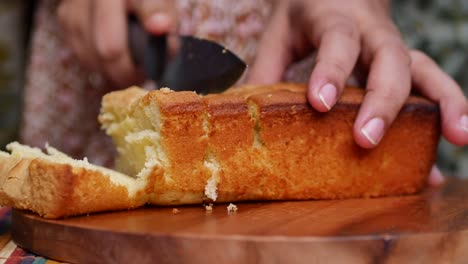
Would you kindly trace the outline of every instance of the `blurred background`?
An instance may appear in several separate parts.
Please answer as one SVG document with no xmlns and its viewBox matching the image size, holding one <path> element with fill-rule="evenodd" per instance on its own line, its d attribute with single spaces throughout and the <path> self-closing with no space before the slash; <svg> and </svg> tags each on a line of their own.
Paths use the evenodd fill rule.
<svg viewBox="0 0 468 264">
<path fill-rule="evenodd" d="M 423 50 L 429 55 L 450 75 L 457 81 L 464 91 L 466 96 L 468 92 L 468 0 L 415 0 L 411 1 L 399 0 L 393 1 L 393 13 L 394 21 L 397 23 L 408 46 Z M 468 147 L 457 147 L 442 139 L 439 145 L 438 158 L 438 164 L 443 171 L 447 174 L 468 177 Z"/>
<path fill-rule="evenodd" d="M 28 50 L 28 46 L 33 10 L 34 6 L 32 1 L 0 1 L 0 31 L 4 33 L 0 35 L 0 146 L 2 147 L 7 143 L 17 138 L 18 134 L 22 105 L 22 88 L 24 84 L 24 80 Z"/>
<path fill-rule="evenodd" d="M 439 63 L 441 67 L 457 81 L 468 95 L 468 0 L 415 0 L 411 1 L 399 0 L 393 0 L 392 13 L 395 21 L 399 27 L 408 46 L 423 50 Z M 28 70 L 28 64 L 31 44 L 30 37 L 38 18 L 36 14 L 37 1 L 25 0 L 2 0 L 0 4 L 0 63 L 0 148 L 4 147 L 7 143 L 17 139 L 20 132 L 23 104 L 23 88 L 25 84 L 25 77 Z M 442 139 L 439 146 L 438 157 L 438 164 L 445 174 L 463 176 L 468 177 L 468 147 L 455 147 Z"/>
</svg>

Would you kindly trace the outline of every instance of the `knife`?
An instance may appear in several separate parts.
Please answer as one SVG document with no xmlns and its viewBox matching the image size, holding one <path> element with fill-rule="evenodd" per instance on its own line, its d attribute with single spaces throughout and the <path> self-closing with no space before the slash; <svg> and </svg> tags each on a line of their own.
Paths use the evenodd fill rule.
<svg viewBox="0 0 468 264">
<path fill-rule="evenodd" d="M 161 35 L 157 36 L 146 32 L 135 16 L 130 16 L 128 20 L 128 31 L 129 47 L 132 58 L 135 64 L 142 67 L 147 78 L 151 79 L 157 83 L 159 87 L 168 87 L 176 91 L 186 90 L 195 91 L 200 94 L 217 93 L 222 92 L 233 85 L 243 74 L 247 66 L 241 59 L 228 49 L 215 42 L 190 36 L 176 36 L 176 44 L 177 48 L 173 56 L 169 56 L 168 35 Z"/>
</svg>

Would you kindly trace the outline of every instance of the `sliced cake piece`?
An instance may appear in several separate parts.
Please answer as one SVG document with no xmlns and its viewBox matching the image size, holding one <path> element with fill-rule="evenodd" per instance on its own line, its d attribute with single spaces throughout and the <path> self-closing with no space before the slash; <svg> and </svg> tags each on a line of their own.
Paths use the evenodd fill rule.
<svg viewBox="0 0 468 264">
<path fill-rule="evenodd" d="M 20 209 L 31 210 L 46 218 L 57 218 L 94 212 L 134 208 L 143 205 L 148 198 L 142 190 L 145 185 L 145 182 L 139 182 L 133 178 L 108 169 L 90 164 L 85 160 L 75 160 L 48 146 L 48 154 L 43 153 L 40 149 L 28 147 L 15 142 L 6 147 L 12 154 L 2 152 L 0 156 L 0 203 Z"/>
</svg>

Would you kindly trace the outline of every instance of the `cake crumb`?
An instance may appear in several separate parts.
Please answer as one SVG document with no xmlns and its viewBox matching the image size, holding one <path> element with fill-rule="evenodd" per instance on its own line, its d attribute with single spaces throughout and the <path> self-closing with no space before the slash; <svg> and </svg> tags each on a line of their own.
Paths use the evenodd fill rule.
<svg viewBox="0 0 468 264">
<path fill-rule="evenodd" d="M 208 211 L 212 211 L 213 209 L 213 204 L 211 203 L 207 205 L 205 205 L 205 210 Z"/>
<path fill-rule="evenodd" d="M 213 201 L 216 201 L 217 197 L 217 185 L 215 177 L 211 177 L 207 182 L 204 193 L 206 197 Z M 205 161 L 205 166 L 211 168 L 209 167 L 213 167 L 213 165 Z"/>
<path fill-rule="evenodd" d="M 237 212 L 238 208 L 237 206 L 231 203 L 227 206 L 227 211 L 230 212 Z"/>
<path fill-rule="evenodd" d="M 168 94 L 174 92 L 174 91 L 169 88 L 165 87 L 164 87 L 159 90 L 165 94 Z"/>
<path fill-rule="evenodd" d="M 173 208 L 172 211 L 173 214 L 176 214 L 180 212 L 180 210 L 176 208 Z"/>
</svg>

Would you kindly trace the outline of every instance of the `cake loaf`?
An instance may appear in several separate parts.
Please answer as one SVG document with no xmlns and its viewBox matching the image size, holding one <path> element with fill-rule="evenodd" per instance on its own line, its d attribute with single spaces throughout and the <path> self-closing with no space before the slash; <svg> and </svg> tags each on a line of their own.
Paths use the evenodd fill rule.
<svg viewBox="0 0 468 264">
<path fill-rule="evenodd" d="M 250 200 L 287 200 L 374 197 L 417 193 L 424 187 L 436 156 L 436 149 L 440 133 L 438 108 L 435 104 L 418 97 L 410 97 L 378 146 L 373 149 L 362 149 L 354 142 L 352 130 L 355 117 L 364 95 L 364 90 L 349 87 L 332 110 L 328 113 L 320 113 L 311 108 L 306 99 L 305 86 L 296 84 L 279 84 L 270 86 L 246 86 L 229 90 L 223 94 L 201 96 L 191 92 L 174 92 L 166 88 L 149 92 L 135 87 L 107 94 L 103 99 L 99 118 L 103 128 L 112 138 L 117 149 L 116 171 L 93 165 L 86 160 L 75 160 L 47 145 L 46 152 L 16 143 L 8 144 L 7 149 L 12 153 L 0 152 L 0 204 L 33 211 L 47 218 L 58 218 L 95 212 L 135 208 L 146 204 L 173 205 Z"/>
<path fill-rule="evenodd" d="M 123 173 L 146 178 L 149 183 L 147 190 L 150 204 L 163 205 L 192 204 L 207 201 L 222 202 L 246 200 L 285 200 L 350 198 L 410 194 L 420 191 L 425 186 L 428 175 L 435 161 L 437 143 L 440 135 L 439 126 L 439 113 L 436 105 L 419 97 L 410 97 L 378 146 L 372 150 L 360 148 L 353 139 L 353 124 L 364 95 L 363 89 L 348 87 L 334 108 L 328 113 L 318 113 L 307 102 L 305 85 L 284 83 L 270 86 L 247 86 L 231 89 L 224 93 L 200 96 L 192 92 L 175 92 L 165 89 L 148 92 L 136 88 L 110 93 L 104 97 L 99 119 L 117 147 L 118 155 L 115 167 Z M 122 97 L 134 103 L 122 105 Z"/>
<path fill-rule="evenodd" d="M 12 153 L 0 152 L 0 205 L 9 206 L 19 209 L 31 210 L 46 218 L 57 218 L 103 211 L 136 208 L 146 203 L 147 199 L 146 194 L 142 191 L 145 183 L 143 179 L 139 180 L 106 168 L 93 165 L 86 160 L 75 160 L 49 146 L 45 147 L 48 153 L 44 153 L 39 149 L 26 146 L 13 142 L 6 147 Z"/>
</svg>

